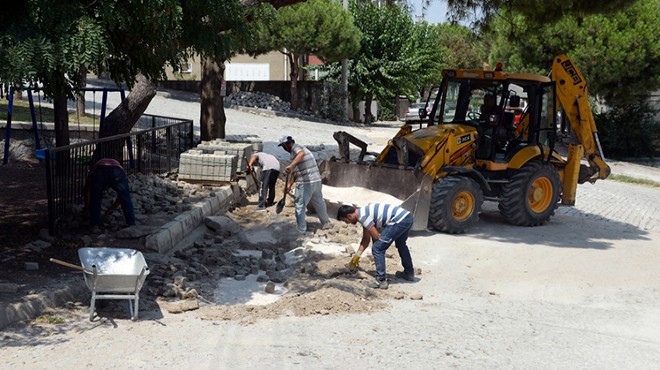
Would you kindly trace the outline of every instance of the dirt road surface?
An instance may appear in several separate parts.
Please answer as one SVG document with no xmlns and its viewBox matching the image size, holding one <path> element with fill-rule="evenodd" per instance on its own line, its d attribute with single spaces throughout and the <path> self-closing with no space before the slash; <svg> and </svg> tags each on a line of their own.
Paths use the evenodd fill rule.
<svg viewBox="0 0 660 370">
<path fill-rule="evenodd" d="M 527 228 L 508 225 L 500 217 L 495 205 L 486 205 L 479 223 L 465 235 L 450 235 L 428 232 L 413 233 L 409 241 L 413 262 L 422 271 L 415 283 L 392 282 L 386 295 L 370 302 L 367 290 L 352 293 L 356 303 L 372 308 L 353 313 L 324 310 L 302 316 L 283 311 L 279 317 L 252 320 L 224 319 L 211 304 L 196 310 L 174 315 L 159 309 L 145 311 L 136 323 L 123 316 L 88 322 L 86 307 L 69 308 L 68 322 L 62 326 L 38 323 L 1 332 L 0 354 L 4 369 L 69 369 L 73 367 L 113 369 L 256 369 L 356 369 L 389 368 L 409 369 L 542 368 L 655 369 L 660 361 L 660 189 L 606 180 L 579 187 L 576 207 L 559 209 L 549 225 Z M 614 161 L 613 173 L 635 173 L 660 182 L 660 170 Z M 246 315 L 260 306 L 245 309 Z M 365 270 L 374 269 L 365 263 Z"/>
<path fill-rule="evenodd" d="M 550 368 L 653 369 L 660 359 L 660 278 L 657 272 L 659 236 L 657 230 L 648 230 L 593 212 L 566 214 L 562 210 L 547 226 L 532 228 L 509 227 L 493 210 L 484 212 L 481 222 L 469 234 L 455 236 L 431 233 L 417 233 L 410 240 L 414 262 L 422 271 L 418 282 L 391 284 L 389 291 L 402 293 L 403 299 L 386 298 L 384 309 L 354 314 L 323 314 L 258 320 L 252 323 L 212 318 L 208 307 L 178 315 L 148 311 L 138 322 L 122 319 L 88 323 L 83 309 L 76 324 L 61 332 L 35 327 L 11 334 L 9 343 L 0 349 L 5 367 L 23 369 L 64 369 L 73 366 L 113 369 L 136 368 L 216 368 L 358 369 L 382 367 L 427 369 L 450 368 Z M 600 201 L 604 211 L 613 206 L 607 200 L 619 196 L 621 183 L 600 182 L 591 202 Z M 656 192 L 655 208 L 658 201 L 657 190 L 627 185 L 629 194 Z M 411 300 L 414 294 L 422 294 L 423 300 Z M 621 207 L 619 213 L 626 214 L 628 208 Z"/>
</svg>

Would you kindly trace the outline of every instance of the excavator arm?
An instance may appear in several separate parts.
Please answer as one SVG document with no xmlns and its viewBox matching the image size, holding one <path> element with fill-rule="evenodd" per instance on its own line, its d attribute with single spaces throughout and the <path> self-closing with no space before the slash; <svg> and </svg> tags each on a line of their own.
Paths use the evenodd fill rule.
<svg viewBox="0 0 660 370">
<path fill-rule="evenodd" d="M 566 55 L 561 55 L 554 58 L 552 70 L 552 80 L 556 82 L 556 96 L 557 102 L 562 108 L 580 145 L 573 144 L 569 145 L 569 152 L 567 168 L 574 169 L 574 175 L 577 179 L 572 180 L 575 184 L 589 182 L 593 183 L 597 180 L 607 178 L 611 172 L 610 167 L 606 164 L 599 140 L 595 122 L 588 99 L 588 91 L 586 81 L 581 73 Z M 589 166 L 579 165 L 583 155 L 587 160 Z M 573 176 L 568 171 L 569 178 Z"/>
</svg>

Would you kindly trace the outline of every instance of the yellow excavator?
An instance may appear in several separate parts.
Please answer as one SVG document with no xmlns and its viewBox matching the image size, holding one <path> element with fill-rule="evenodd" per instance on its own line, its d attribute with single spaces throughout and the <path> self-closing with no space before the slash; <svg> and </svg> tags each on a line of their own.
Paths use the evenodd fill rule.
<svg viewBox="0 0 660 370">
<path fill-rule="evenodd" d="M 373 153 L 374 160 L 366 161 L 367 146 L 363 141 L 344 132 L 334 133 L 341 155 L 320 163 L 324 184 L 337 187 L 362 187 L 394 196 L 401 200 L 402 206 L 414 213 L 414 230 L 429 228 L 448 233 L 463 233 L 476 223 L 484 201 L 496 201 L 500 212 L 509 223 L 524 226 L 536 226 L 549 222 L 559 204 L 575 205 L 577 184 L 608 178 L 611 170 L 605 161 L 588 98 L 587 84 L 582 74 L 565 54 L 554 58 L 551 76 L 504 72 L 498 67 L 494 70 L 472 70 L 454 69 L 442 70 L 443 78 L 434 101 L 428 103 L 430 110 L 420 108 L 420 125 L 405 124 L 380 153 Z M 570 125 L 576 143 L 569 143 L 565 159 L 556 149 L 560 110 Z M 356 160 L 350 158 L 350 143 L 362 149 Z"/>
</svg>

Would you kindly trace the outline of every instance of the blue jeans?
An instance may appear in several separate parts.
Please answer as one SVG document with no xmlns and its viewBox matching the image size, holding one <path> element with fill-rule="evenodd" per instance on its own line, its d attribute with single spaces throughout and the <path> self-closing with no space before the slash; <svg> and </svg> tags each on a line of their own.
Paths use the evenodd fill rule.
<svg viewBox="0 0 660 370">
<path fill-rule="evenodd" d="M 410 252 L 406 242 L 413 223 L 413 216 L 410 214 L 396 224 L 387 225 L 382 231 L 378 240 L 373 243 L 372 252 L 376 268 L 376 278 L 381 281 L 386 279 L 386 270 L 385 253 L 394 241 L 404 269 L 404 273 L 409 274 L 413 274 L 414 270 Z"/>
<path fill-rule="evenodd" d="M 297 182 L 295 186 L 295 193 L 294 198 L 297 227 L 298 232 L 303 233 L 307 232 L 307 226 L 305 217 L 307 204 L 311 203 L 322 224 L 324 225 L 330 221 L 328 215 L 326 205 L 321 192 L 322 183 L 319 181 L 312 183 L 305 183 Z"/>
<path fill-rule="evenodd" d="M 99 225 L 101 220 L 101 202 L 103 197 L 103 193 L 106 189 L 111 188 L 115 191 L 120 202 L 123 214 L 127 225 L 135 225 L 135 215 L 128 182 L 126 175 L 121 169 L 114 167 L 104 167 L 102 166 L 95 169 L 90 175 L 90 225 Z"/>
<path fill-rule="evenodd" d="M 275 188 L 277 180 L 279 176 L 279 171 L 275 170 L 267 170 L 261 172 L 260 178 L 259 201 L 259 207 L 263 207 L 270 206 L 274 203 L 275 195 Z"/>
</svg>

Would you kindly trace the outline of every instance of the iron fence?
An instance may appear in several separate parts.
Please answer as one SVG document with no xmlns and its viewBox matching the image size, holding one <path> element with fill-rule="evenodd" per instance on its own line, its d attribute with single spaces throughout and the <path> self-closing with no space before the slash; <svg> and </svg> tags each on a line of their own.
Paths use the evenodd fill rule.
<svg viewBox="0 0 660 370">
<path fill-rule="evenodd" d="M 194 144 L 193 121 L 175 118 L 149 115 L 144 115 L 129 133 L 48 149 L 44 153 L 47 181 L 48 213 L 49 233 L 55 236 L 57 223 L 65 216 L 72 213 L 72 207 L 84 204 L 83 191 L 89 169 L 98 160 L 104 158 L 113 158 L 120 162 L 127 174 L 165 174 L 178 167 L 180 154 L 192 148 Z"/>
</svg>

